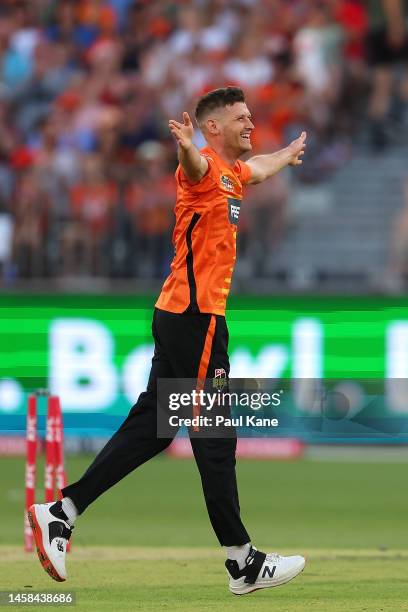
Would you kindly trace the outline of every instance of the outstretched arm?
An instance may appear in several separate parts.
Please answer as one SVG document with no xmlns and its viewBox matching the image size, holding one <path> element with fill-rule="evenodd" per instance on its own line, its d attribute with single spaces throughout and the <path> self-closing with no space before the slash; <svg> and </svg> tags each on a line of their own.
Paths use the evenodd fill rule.
<svg viewBox="0 0 408 612">
<path fill-rule="evenodd" d="M 306 136 L 306 132 L 302 132 L 299 138 L 293 141 L 286 147 L 280 150 L 275 153 L 255 156 L 251 158 L 246 162 L 250 167 L 252 172 L 252 176 L 250 182 L 252 184 L 259 183 L 274 175 L 288 165 L 296 166 L 302 164 L 300 157 L 304 154 Z"/>
<path fill-rule="evenodd" d="M 208 170 L 208 161 L 202 156 L 197 148 L 192 141 L 194 130 L 191 120 L 187 112 L 183 112 L 183 124 L 173 120 L 169 120 L 169 128 L 178 143 L 178 156 L 180 164 L 188 180 L 192 183 L 198 183 Z"/>
</svg>

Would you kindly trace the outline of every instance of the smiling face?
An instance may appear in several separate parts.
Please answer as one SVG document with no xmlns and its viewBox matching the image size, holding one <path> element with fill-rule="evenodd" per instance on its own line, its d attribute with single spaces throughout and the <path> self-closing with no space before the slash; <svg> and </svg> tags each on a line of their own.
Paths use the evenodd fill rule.
<svg viewBox="0 0 408 612">
<path fill-rule="evenodd" d="M 205 120 L 206 135 L 209 141 L 215 138 L 221 146 L 233 156 L 237 158 L 246 152 L 252 151 L 251 137 L 251 133 L 254 128 L 251 118 L 251 114 L 245 102 L 236 102 L 233 104 L 218 108 Z"/>
</svg>

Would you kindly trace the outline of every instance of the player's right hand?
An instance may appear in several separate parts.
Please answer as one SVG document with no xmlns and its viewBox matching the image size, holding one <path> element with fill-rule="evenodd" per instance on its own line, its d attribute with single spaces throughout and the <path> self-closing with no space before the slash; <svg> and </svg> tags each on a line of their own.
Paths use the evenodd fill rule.
<svg viewBox="0 0 408 612">
<path fill-rule="evenodd" d="M 193 125 L 189 116 L 187 112 L 183 112 L 183 123 L 173 120 L 169 120 L 169 128 L 171 132 L 175 138 L 179 146 L 183 149 L 188 150 L 192 144 L 193 134 L 194 136 L 194 130 Z"/>
</svg>

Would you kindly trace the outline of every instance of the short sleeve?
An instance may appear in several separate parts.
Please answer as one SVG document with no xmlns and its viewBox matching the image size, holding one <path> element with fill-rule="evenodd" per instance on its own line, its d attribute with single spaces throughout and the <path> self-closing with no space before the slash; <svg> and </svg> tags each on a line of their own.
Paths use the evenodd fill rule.
<svg viewBox="0 0 408 612">
<path fill-rule="evenodd" d="M 239 160 L 237 162 L 238 165 L 241 182 L 244 185 L 248 184 L 250 181 L 252 177 L 252 171 L 250 167 L 247 163 L 246 163 Z"/>
<path fill-rule="evenodd" d="M 206 157 L 208 164 L 208 168 L 206 173 L 198 183 L 191 184 L 185 175 L 180 163 L 176 171 L 175 176 L 178 185 L 180 185 L 185 192 L 194 195 L 204 194 L 213 190 L 217 186 L 216 173 L 216 167 L 214 161 L 210 158 Z"/>
</svg>

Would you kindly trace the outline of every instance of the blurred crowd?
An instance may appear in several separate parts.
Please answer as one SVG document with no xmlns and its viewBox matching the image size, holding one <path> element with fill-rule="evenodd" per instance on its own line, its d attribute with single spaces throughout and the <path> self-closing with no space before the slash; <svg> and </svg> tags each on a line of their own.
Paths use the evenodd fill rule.
<svg viewBox="0 0 408 612">
<path fill-rule="evenodd" d="M 164 278 L 172 255 L 171 239 L 175 193 L 174 172 L 177 162 L 175 145 L 167 129 L 168 118 L 180 118 L 183 110 L 194 111 L 196 98 L 211 88 L 233 84 L 243 87 L 255 121 L 254 148 L 257 152 L 272 152 L 306 129 L 308 133 L 308 163 L 296 172 L 296 180 L 310 183 L 321 180 L 347 160 L 363 117 L 371 113 L 373 146 L 387 146 L 384 119 L 389 111 L 384 75 L 379 76 L 379 93 L 375 88 L 367 36 L 385 25 L 380 1 L 336 0 L 27 0 L 2 0 L 0 7 L 0 268 L 4 282 L 10 283 L 19 278 L 49 277 L 107 276 L 113 278 Z M 242 256 L 254 274 L 262 274 L 262 261 L 280 244 L 286 223 L 286 204 L 293 174 L 282 173 L 267 183 L 247 190 L 245 214 L 240 224 Z M 196 145 L 203 146 L 202 134 L 196 132 Z"/>
</svg>

